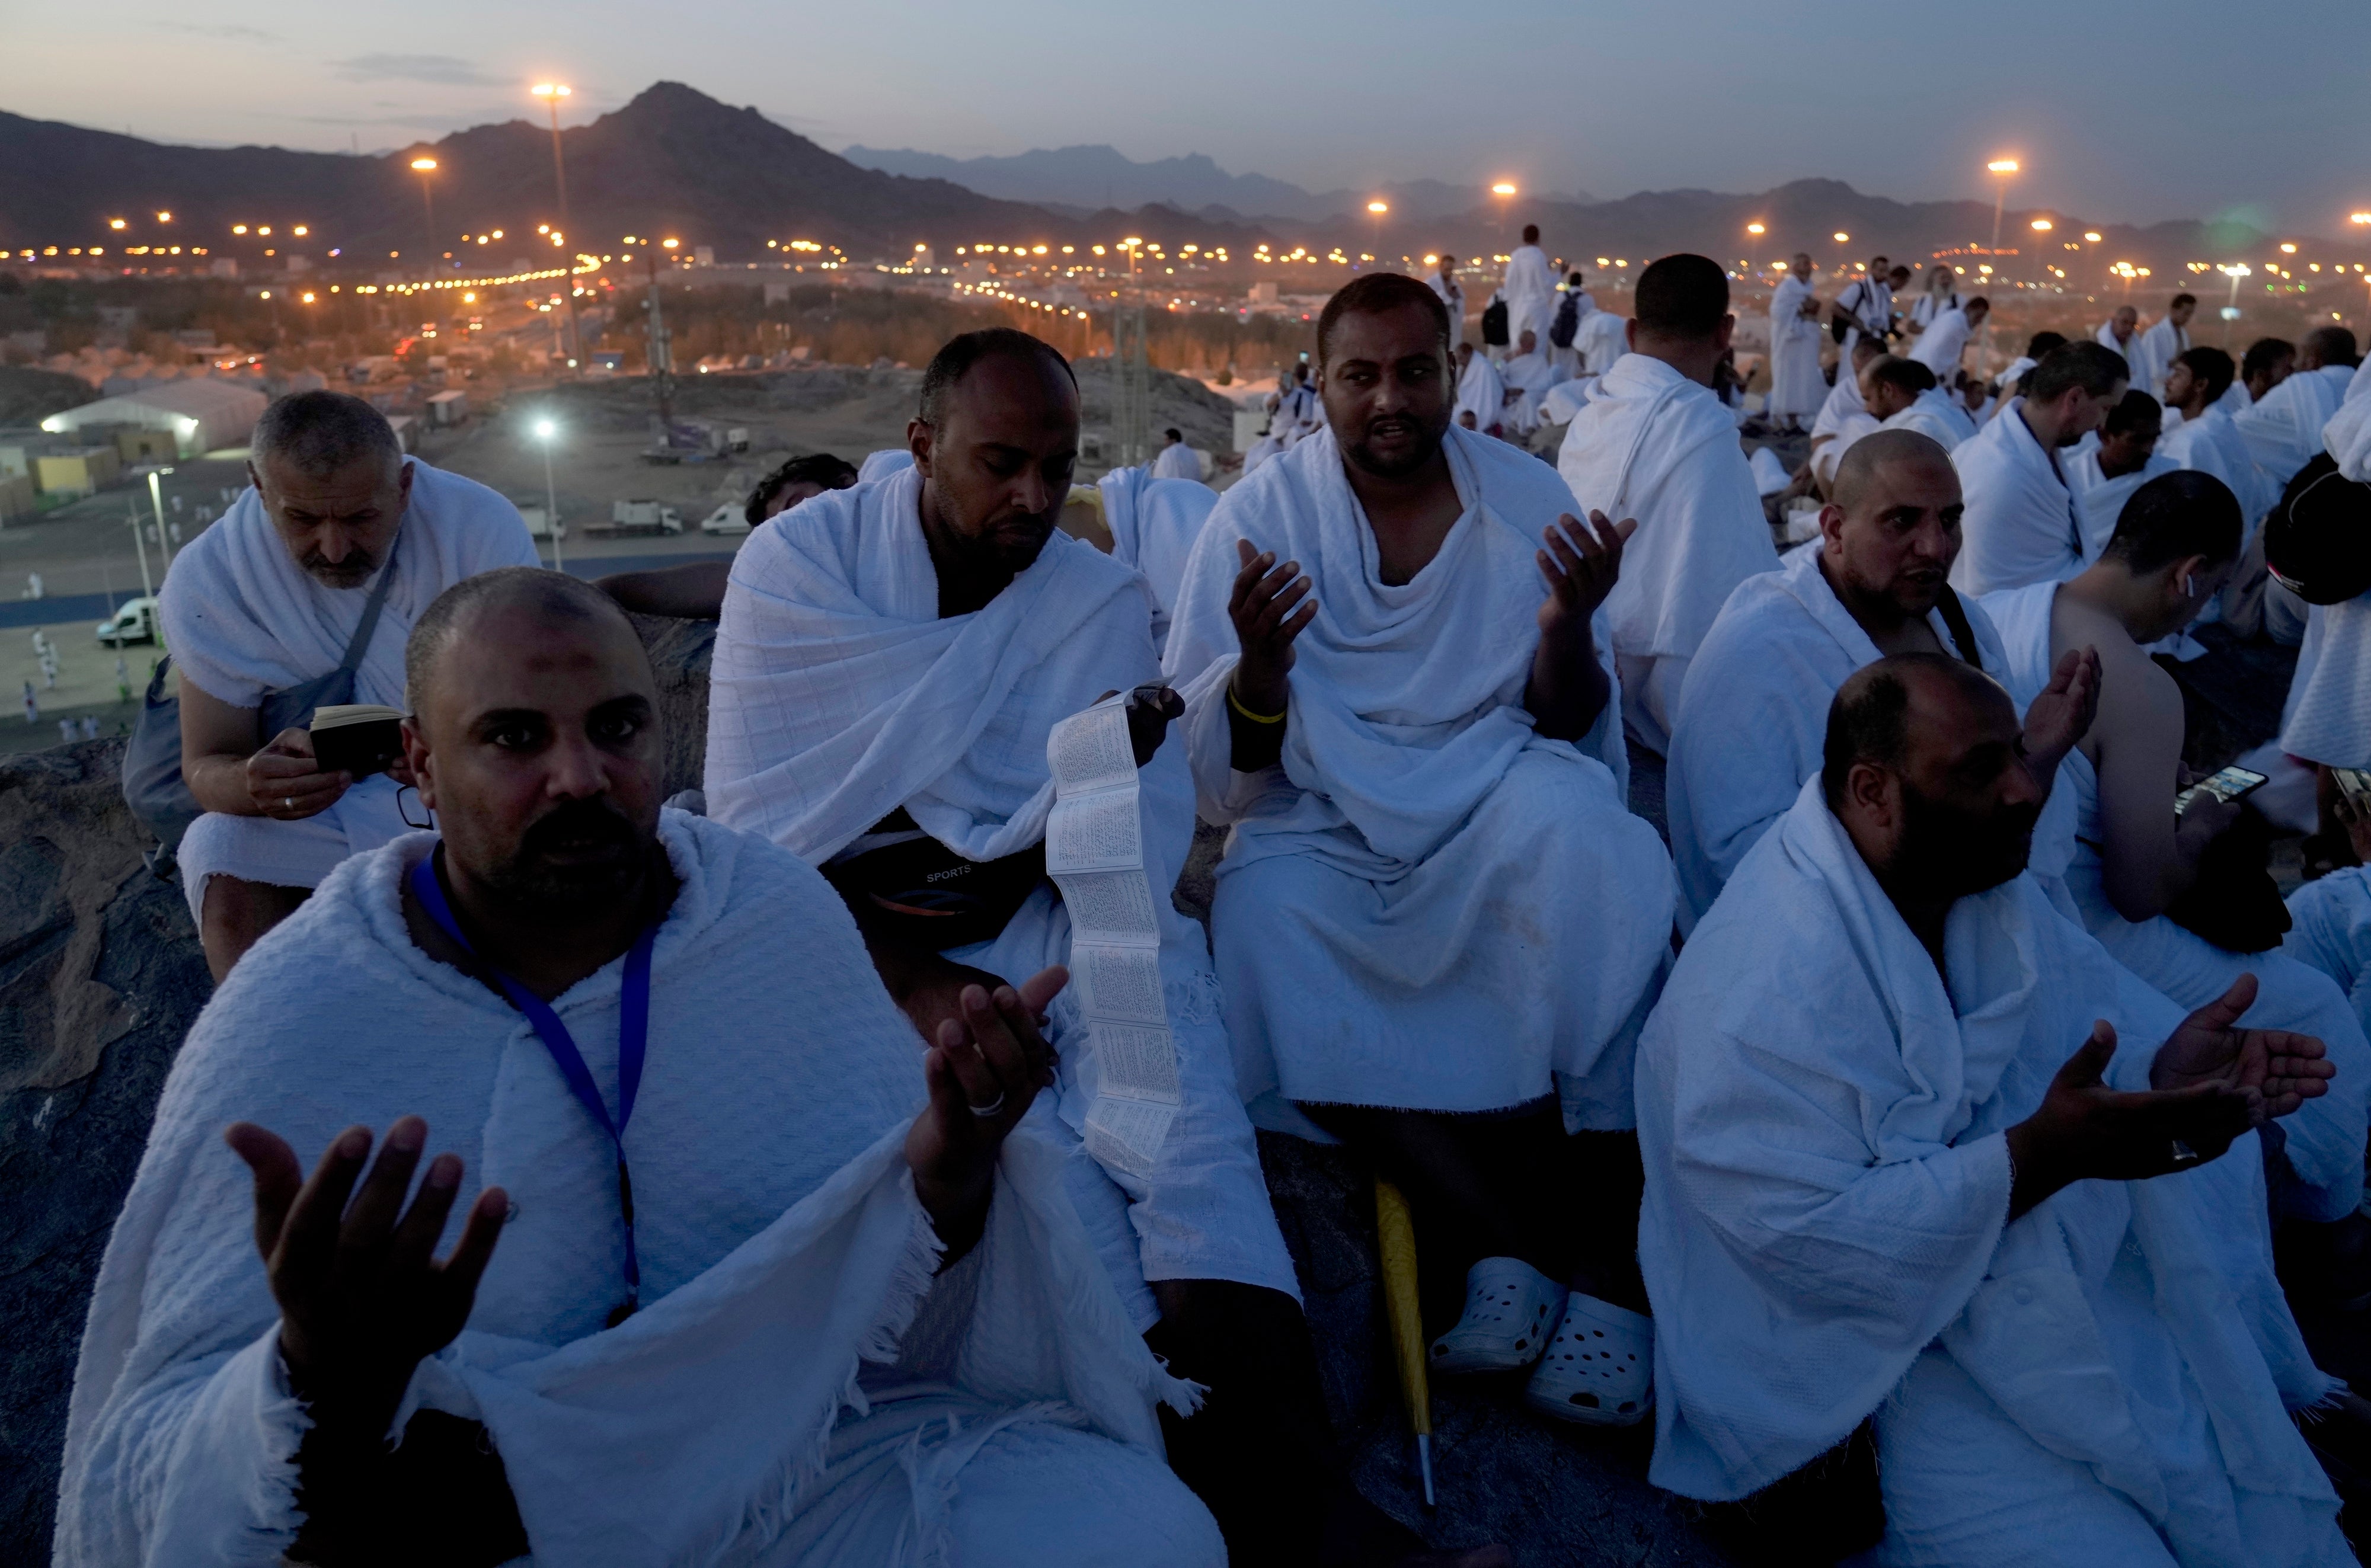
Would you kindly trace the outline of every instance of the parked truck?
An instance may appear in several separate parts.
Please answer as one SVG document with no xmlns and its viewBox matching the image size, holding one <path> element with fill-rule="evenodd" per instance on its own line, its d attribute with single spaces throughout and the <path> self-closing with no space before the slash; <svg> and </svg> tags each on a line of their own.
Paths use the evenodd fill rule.
<svg viewBox="0 0 2371 1568">
<path fill-rule="evenodd" d="M 613 501 L 610 522 L 588 525 L 585 532 L 592 536 L 615 536 L 639 535 L 678 534 L 683 531 L 682 517 L 677 508 L 654 500 L 637 499 Z"/>
</svg>

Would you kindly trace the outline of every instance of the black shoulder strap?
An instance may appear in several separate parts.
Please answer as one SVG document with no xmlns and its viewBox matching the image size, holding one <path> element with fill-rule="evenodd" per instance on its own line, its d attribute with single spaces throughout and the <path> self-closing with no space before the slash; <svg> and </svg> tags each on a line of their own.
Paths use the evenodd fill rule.
<svg viewBox="0 0 2371 1568">
<path fill-rule="evenodd" d="M 1947 583 L 1936 606 L 1959 650 L 1962 661 L 1982 672 L 1983 667 L 1976 640 L 1960 595 Z"/>
<path fill-rule="evenodd" d="M 367 600 L 356 629 L 345 651 L 340 669 L 350 674 L 357 670 L 366 653 L 381 615 L 385 599 L 391 585 L 396 557 L 402 536 L 399 528 Z"/>
</svg>

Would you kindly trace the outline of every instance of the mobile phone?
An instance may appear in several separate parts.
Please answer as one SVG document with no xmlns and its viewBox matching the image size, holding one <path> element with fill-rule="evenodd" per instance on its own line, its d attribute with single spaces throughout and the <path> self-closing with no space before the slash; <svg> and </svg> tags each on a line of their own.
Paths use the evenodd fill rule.
<svg viewBox="0 0 2371 1568">
<path fill-rule="evenodd" d="M 2210 794 L 2224 801 L 2236 801 L 2269 781 L 2268 776 L 2234 766 L 2225 767 L 2180 792 L 2176 800 L 2176 814 L 2180 815 L 2199 793 Z"/>
<path fill-rule="evenodd" d="M 2363 811 L 2371 801 L 2371 772 L 2356 769 L 2333 767 L 2331 771 L 2335 784 L 2350 805 Z"/>
</svg>

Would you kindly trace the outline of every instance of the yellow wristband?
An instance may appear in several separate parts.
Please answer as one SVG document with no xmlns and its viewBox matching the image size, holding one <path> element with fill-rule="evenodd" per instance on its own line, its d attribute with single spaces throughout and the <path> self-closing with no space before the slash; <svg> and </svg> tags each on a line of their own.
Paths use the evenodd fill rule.
<svg viewBox="0 0 2371 1568">
<path fill-rule="evenodd" d="M 1231 681 L 1228 686 L 1226 695 L 1228 704 L 1232 710 L 1249 721 L 1264 725 L 1272 725 L 1284 723 L 1288 712 L 1280 711 L 1272 715 L 1265 715 L 1252 711 L 1240 701 Z"/>
</svg>

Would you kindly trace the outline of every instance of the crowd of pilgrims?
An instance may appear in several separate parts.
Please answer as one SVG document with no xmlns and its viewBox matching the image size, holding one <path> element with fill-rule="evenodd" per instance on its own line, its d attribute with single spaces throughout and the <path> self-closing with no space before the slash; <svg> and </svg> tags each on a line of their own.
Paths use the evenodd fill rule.
<svg viewBox="0 0 2371 1568">
<path fill-rule="evenodd" d="M 412 456 L 366 403 L 320 391 L 274 403 L 254 433 L 250 490 L 179 556 L 160 611 L 180 686 L 178 870 L 218 986 L 179 1051 L 93 1295 L 70 1411 L 56 1562 L 1509 1563 L 1524 1541 L 1437 1551 L 1351 1485 L 1254 1130 L 1334 1145 L 1405 1194 L 1425 1274 L 1465 1283 L 1422 1347 L 1433 1378 L 1498 1378 L 1536 1421 L 1652 1429 L 1650 1476 L 1754 1562 L 2277 1565 L 2352 1562 L 2336 1493 L 2298 1425 L 2371 1414 L 2307 1349 L 2273 1254 L 2356 1255 L 2370 1077 L 2371 882 L 2337 868 L 2279 901 L 2255 805 L 2191 785 L 2178 662 L 2197 622 L 2304 640 L 2274 755 L 2333 867 L 2371 853 L 2371 578 L 2348 531 L 2371 527 L 2371 386 L 2342 329 L 2230 356 L 2187 341 L 2188 295 L 2144 331 L 2122 310 L 2090 340 L 2038 340 L 1997 377 L 1961 365 L 1986 306 L 1936 277 L 1899 317 L 1882 258 L 1824 302 L 1799 256 L 1774 300 L 1769 423 L 1815 438 L 1798 474 L 1745 454 L 1725 272 L 1691 254 L 1647 266 L 1623 320 L 1521 247 L 1475 349 L 1456 274 L 1363 273 L 1333 296 L 1240 479 L 1215 494 L 1186 454 L 1074 489 L 1081 402 L 1062 356 L 1015 329 L 966 333 L 930 363 L 903 451 L 797 460 L 759 486 L 734 559 L 585 582 L 546 570 L 508 502 Z M 661 689 L 628 611 L 716 618 L 700 786 L 668 797 Z M 399 751 L 336 768 L 317 755 L 309 705 L 342 698 L 400 713 Z M 1223 838 L 1205 923 L 1171 898 L 1200 825 Z M 1633 767 L 1663 772 L 1666 823 L 1631 811 Z"/>
</svg>

